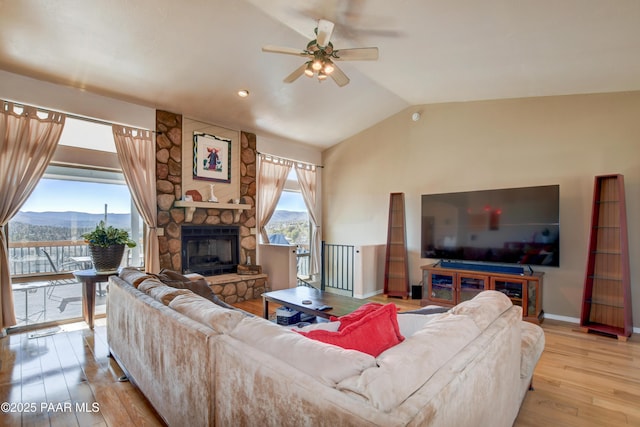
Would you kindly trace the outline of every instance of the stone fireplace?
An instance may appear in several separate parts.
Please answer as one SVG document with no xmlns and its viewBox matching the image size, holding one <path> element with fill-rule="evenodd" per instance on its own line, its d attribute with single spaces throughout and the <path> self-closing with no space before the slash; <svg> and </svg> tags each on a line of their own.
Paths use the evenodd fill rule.
<svg viewBox="0 0 640 427">
<path fill-rule="evenodd" d="M 191 159 L 187 158 L 183 163 L 183 153 L 191 150 L 192 141 L 185 140 L 186 147 L 183 147 L 183 117 L 178 114 L 157 110 L 156 115 L 157 136 L 156 141 L 156 182 L 157 194 L 160 267 L 182 272 L 191 268 L 190 263 L 185 263 L 183 256 L 183 230 L 189 230 L 193 227 L 231 227 L 237 230 L 237 259 L 230 261 L 233 266 L 233 273 L 218 272 L 210 274 L 199 272 L 207 277 L 213 291 L 224 300 L 229 303 L 260 297 L 267 285 L 267 276 L 263 274 L 252 276 L 240 276 L 235 273 L 236 264 L 244 264 L 249 259 L 256 260 L 256 238 L 255 234 L 256 220 L 255 200 L 256 194 L 256 135 L 240 131 L 238 146 L 234 148 L 239 155 L 239 166 L 232 182 L 235 193 L 232 197 L 239 198 L 240 204 L 251 206 L 241 210 L 229 208 L 229 201 L 222 191 L 216 195 L 222 196 L 220 205 L 211 204 L 204 207 L 198 206 L 188 222 L 184 207 L 175 206 L 176 201 L 182 200 L 183 190 L 183 171 L 191 170 Z M 202 251 L 208 244 L 200 243 Z M 185 136 L 189 131 L 188 125 L 185 129 Z M 200 261 L 207 256 L 200 254 Z M 196 244 L 192 249 L 198 249 Z"/>
</svg>

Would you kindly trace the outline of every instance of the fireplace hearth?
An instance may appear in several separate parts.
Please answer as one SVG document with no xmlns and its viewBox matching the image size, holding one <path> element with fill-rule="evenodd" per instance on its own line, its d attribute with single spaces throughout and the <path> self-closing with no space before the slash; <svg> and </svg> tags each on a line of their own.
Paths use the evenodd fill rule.
<svg viewBox="0 0 640 427">
<path fill-rule="evenodd" d="M 183 273 L 196 273 L 208 276 L 235 273 L 239 262 L 239 226 L 204 225 L 182 225 L 182 263 Z"/>
</svg>

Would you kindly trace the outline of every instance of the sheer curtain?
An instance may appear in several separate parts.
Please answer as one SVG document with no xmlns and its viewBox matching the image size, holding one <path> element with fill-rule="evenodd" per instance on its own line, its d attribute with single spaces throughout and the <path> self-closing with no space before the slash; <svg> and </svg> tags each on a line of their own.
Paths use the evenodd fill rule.
<svg viewBox="0 0 640 427">
<path fill-rule="evenodd" d="M 2 109 L 0 116 L 0 186 L 3 194 L 0 198 L 0 315 L 0 328 L 3 334 L 5 329 L 16 324 L 8 257 L 8 242 L 6 234 L 6 225 L 28 198 L 41 178 L 55 151 L 65 123 L 65 115 L 60 113 L 39 111 L 34 107 L 28 106 L 21 107 L 10 102 L 2 101 Z"/>
<path fill-rule="evenodd" d="M 265 227 L 274 213 L 277 203 L 282 192 L 288 175 L 293 164 L 291 161 L 260 154 L 259 159 L 258 189 L 257 217 L 259 230 L 263 243 L 268 243 L 269 239 Z"/>
<path fill-rule="evenodd" d="M 113 124 L 112 129 L 118 157 L 135 205 L 147 226 L 145 240 L 145 268 L 147 272 L 156 273 L 160 272 L 159 247 L 157 232 L 156 170 L 155 153 L 155 144 L 151 131 L 130 128 Z"/>
<path fill-rule="evenodd" d="M 310 269 L 309 273 L 312 275 L 320 272 L 320 249 L 321 237 L 319 232 L 320 228 L 319 222 L 320 216 L 318 209 L 316 196 L 317 192 L 317 167 L 313 165 L 297 163 L 295 168 L 304 201 L 308 211 L 311 222 L 310 251 L 311 252 L 310 265 Z"/>
</svg>

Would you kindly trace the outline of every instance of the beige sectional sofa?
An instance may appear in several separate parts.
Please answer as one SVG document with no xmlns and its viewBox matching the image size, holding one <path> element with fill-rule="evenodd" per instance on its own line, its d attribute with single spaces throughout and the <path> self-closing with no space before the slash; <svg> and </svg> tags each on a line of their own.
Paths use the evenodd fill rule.
<svg viewBox="0 0 640 427">
<path fill-rule="evenodd" d="M 544 336 L 540 327 L 522 321 L 520 308 L 499 292 L 486 291 L 440 315 L 398 314 L 398 323 L 405 340 L 375 357 L 319 342 L 263 319 L 219 306 L 187 289 L 178 289 L 138 272 L 129 270 L 110 278 L 107 326 L 109 349 L 130 378 L 139 388 L 169 426 L 241 425 L 306 426 L 380 425 L 387 426 L 512 426 L 530 384 L 534 369 L 544 347 Z M 336 321 L 306 328 L 337 329 Z"/>
</svg>

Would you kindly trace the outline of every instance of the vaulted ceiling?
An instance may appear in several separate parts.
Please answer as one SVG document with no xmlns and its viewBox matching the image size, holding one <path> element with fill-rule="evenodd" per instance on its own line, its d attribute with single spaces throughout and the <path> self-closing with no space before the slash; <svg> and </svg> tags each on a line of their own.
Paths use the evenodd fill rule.
<svg viewBox="0 0 640 427">
<path fill-rule="evenodd" d="M 90 0 L 0 0 L 0 69 L 184 115 L 231 128 L 252 131 L 272 138 L 297 141 L 324 149 L 412 105 L 489 99 L 640 90 L 640 0 L 324 0 Z M 342 89 L 329 79 L 323 82 L 303 77 L 288 85 L 282 79 L 304 62 L 304 58 L 261 52 L 262 45 L 270 44 L 304 49 L 320 17 L 337 24 L 331 40 L 337 48 L 378 46 L 380 60 L 338 63 L 352 81 Z M 238 89 L 249 89 L 249 98 L 237 97 Z"/>
</svg>

